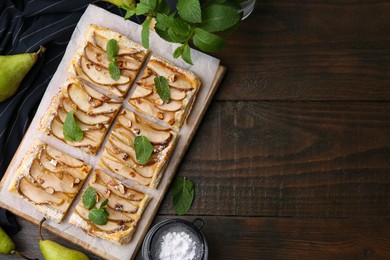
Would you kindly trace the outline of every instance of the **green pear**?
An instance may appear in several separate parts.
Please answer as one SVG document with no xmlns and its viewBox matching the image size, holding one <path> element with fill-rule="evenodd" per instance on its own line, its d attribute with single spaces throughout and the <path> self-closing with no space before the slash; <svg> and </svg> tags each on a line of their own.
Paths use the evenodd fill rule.
<svg viewBox="0 0 390 260">
<path fill-rule="evenodd" d="M 25 77 L 37 60 L 39 54 L 45 50 L 45 48 L 41 46 L 37 52 L 33 53 L 27 53 L 12 55 L 0 55 L 0 102 L 4 101 L 13 95 L 17 90 L 24 77 Z"/>
<path fill-rule="evenodd" d="M 87 260 L 89 259 L 86 255 L 81 252 L 67 248 L 55 242 L 48 240 L 44 240 L 41 233 L 41 228 L 42 224 L 46 219 L 47 218 L 43 218 L 40 223 L 39 228 L 40 240 L 39 245 L 42 253 L 45 259 L 46 260 L 59 260 L 57 259 L 66 260 Z"/>
<path fill-rule="evenodd" d="M 15 253 L 15 248 L 16 248 L 15 244 L 11 239 L 0 226 L 0 254 L 11 254 Z"/>
<path fill-rule="evenodd" d="M 124 4 L 128 6 L 132 6 L 135 5 L 136 1 L 134 0 L 103 0 L 105 1 L 113 4 L 119 7 L 122 7 L 123 3 Z"/>
</svg>

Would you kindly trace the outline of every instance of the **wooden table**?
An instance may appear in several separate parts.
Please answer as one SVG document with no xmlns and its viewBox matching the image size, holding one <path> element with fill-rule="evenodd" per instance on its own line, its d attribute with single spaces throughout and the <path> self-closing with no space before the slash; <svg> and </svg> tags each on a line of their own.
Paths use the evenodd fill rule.
<svg viewBox="0 0 390 260">
<path fill-rule="evenodd" d="M 196 184 L 196 196 L 192 209 L 185 218 L 189 220 L 200 217 L 206 221 L 203 231 L 208 241 L 211 259 L 364 259 L 390 259 L 390 18 L 390 2 L 365 0 L 325 1 L 271 1 L 258 0 L 254 12 L 228 40 L 227 49 L 215 55 L 229 69 L 178 171 L 177 175 L 189 177 Z M 39 256 L 37 227 L 20 219 L 22 231 L 14 238 L 22 252 L 32 256 Z M 174 217 L 170 193 L 161 206 L 155 222 Z M 80 248 L 47 233 L 46 237 L 73 248 Z"/>
</svg>

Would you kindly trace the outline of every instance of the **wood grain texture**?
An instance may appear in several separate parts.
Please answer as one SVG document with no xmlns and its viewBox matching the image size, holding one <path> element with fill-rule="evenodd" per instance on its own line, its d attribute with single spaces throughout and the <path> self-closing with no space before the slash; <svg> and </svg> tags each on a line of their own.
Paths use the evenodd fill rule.
<svg viewBox="0 0 390 260">
<path fill-rule="evenodd" d="M 250 218 L 236 217 L 216 217 L 200 216 L 205 220 L 205 225 L 202 230 L 208 243 L 209 251 L 209 259 L 256 259 L 255 256 L 259 256 L 263 259 L 390 259 L 390 221 L 386 219 L 367 220 L 361 219 L 305 219 L 283 218 L 264 218 L 254 217 Z M 38 230 L 36 226 L 26 221 L 21 220 L 22 231 L 13 237 L 20 251 L 32 257 L 43 259 L 39 251 L 38 238 Z M 92 254 L 61 239 L 44 231 L 45 238 L 55 241 L 65 246 L 82 251 L 92 259 L 100 259 Z M 175 218 L 175 216 L 158 216 L 154 223 L 170 218 Z M 21 259 L 17 257 L 0 255 L 0 259 Z M 189 221 L 193 221 L 195 217 L 185 217 Z M 139 253 L 136 260 L 142 259 Z M 28 243 L 25 238 L 29 238 Z"/>
<path fill-rule="evenodd" d="M 254 11 L 247 19 L 243 21 L 239 29 L 227 38 L 227 46 L 222 52 L 215 54 L 229 70 L 216 97 L 219 100 L 385 100 L 390 101 L 390 33 L 390 21 L 388 17 L 390 10 L 390 3 L 386 1 L 273 1 L 257 0 Z"/>
<path fill-rule="evenodd" d="M 190 214 L 199 215 L 272 216 L 318 217 L 390 217 L 390 103 L 348 102 L 307 102 L 303 103 L 273 102 L 216 102 L 210 107 L 180 168 L 178 175 L 187 176 L 196 183 L 196 198 Z M 160 214 L 173 214 L 170 194 L 160 209 Z"/>
</svg>

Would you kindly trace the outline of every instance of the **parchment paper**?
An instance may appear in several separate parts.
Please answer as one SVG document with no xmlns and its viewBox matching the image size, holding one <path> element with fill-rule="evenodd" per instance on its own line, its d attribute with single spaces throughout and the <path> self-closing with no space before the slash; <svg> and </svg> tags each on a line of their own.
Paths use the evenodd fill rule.
<svg viewBox="0 0 390 260">
<path fill-rule="evenodd" d="M 126 181 L 126 183 L 150 195 L 152 199 L 138 224 L 137 230 L 131 242 L 120 246 L 104 240 L 86 235 L 82 230 L 68 223 L 70 214 L 82 195 L 77 196 L 75 201 L 62 223 L 58 224 L 48 219 L 47 224 L 72 237 L 88 250 L 96 254 L 114 259 L 129 259 L 135 257 L 135 250 L 139 247 L 146 232 L 154 217 L 160 203 L 168 188 L 177 167 L 183 155 L 182 151 L 186 147 L 190 132 L 194 129 L 194 123 L 204 105 L 209 94 L 211 85 L 216 74 L 219 64 L 219 60 L 195 50 L 191 50 L 192 58 L 194 65 L 190 65 L 179 59 L 173 59 L 172 54 L 177 45 L 166 42 L 159 38 L 155 33 L 151 31 L 150 40 L 150 51 L 171 61 L 178 66 L 191 70 L 201 78 L 202 85 L 197 97 L 195 104 L 186 124 L 181 128 L 179 140 L 171 158 L 158 188 L 152 189 Z M 3 186 L 0 192 L 0 202 L 30 216 L 39 221 L 44 216 L 31 205 L 8 191 L 9 184 L 21 160 L 35 139 L 39 139 L 75 157 L 83 160 L 90 165 L 95 166 L 103 149 L 95 156 L 89 155 L 80 150 L 67 145 L 51 136 L 47 136 L 37 130 L 41 118 L 49 106 L 52 98 L 60 89 L 62 85 L 70 75 L 66 70 L 82 40 L 89 24 L 96 24 L 100 26 L 109 28 L 126 36 L 133 41 L 141 43 L 141 26 L 93 5 L 89 5 L 74 31 L 63 58 L 56 72 L 50 82 L 34 118 L 17 152 L 14 156 L 14 163 L 8 169 L 7 179 L 2 180 Z M 123 103 L 123 108 L 134 110 L 127 105 L 129 94 Z M 84 191 L 87 179 L 82 189 Z M 104 148 L 105 140 L 102 146 Z"/>
</svg>

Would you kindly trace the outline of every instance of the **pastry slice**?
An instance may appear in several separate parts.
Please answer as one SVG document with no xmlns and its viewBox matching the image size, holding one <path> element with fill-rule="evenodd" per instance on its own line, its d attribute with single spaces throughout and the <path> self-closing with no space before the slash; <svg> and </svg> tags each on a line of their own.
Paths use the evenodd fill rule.
<svg viewBox="0 0 390 260">
<path fill-rule="evenodd" d="M 164 171 L 178 138 L 177 134 L 169 128 L 159 126 L 141 118 L 131 111 L 123 110 L 118 117 L 117 121 L 105 145 L 103 154 L 101 155 L 99 165 L 108 170 L 140 184 L 154 188 L 158 186 Z M 150 159 L 146 164 L 140 164 L 137 160 L 134 148 L 134 139 L 138 136 L 145 136 L 153 146 L 154 150 Z"/>
<path fill-rule="evenodd" d="M 99 149 L 104 138 L 114 118 L 121 107 L 121 103 L 101 94 L 95 90 L 75 78 L 69 78 L 66 83 L 62 86 L 61 91 L 54 97 L 48 110 L 42 118 L 40 126 L 40 130 L 48 135 L 52 135 L 66 143 L 72 146 L 77 147 L 90 154 L 96 154 Z M 64 134 L 64 123 L 67 116 L 70 111 L 74 111 L 74 117 L 77 124 L 83 132 L 83 137 L 80 141 L 66 140 Z"/>
<path fill-rule="evenodd" d="M 9 190 L 35 206 L 35 208 L 51 219 L 55 220 L 58 224 L 61 222 L 75 197 L 79 192 L 85 179 L 91 170 L 91 167 L 83 162 L 48 145 L 41 141 L 37 140 L 30 149 L 23 159 L 16 171 L 14 179 L 10 185 Z"/>
<path fill-rule="evenodd" d="M 152 55 L 141 78 L 136 84 L 129 100 L 129 104 L 135 108 L 138 112 L 152 117 L 159 121 L 166 123 L 176 130 L 184 123 L 188 116 L 194 103 L 196 96 L 201 84 L 200 79 L 194 74 L 188 70 L 182 69 L 156 56 Z M 162 76 L 168 81 L 170 92 L 169 102 L 165 103 L 160 97 L 156 90 L 155 84 L 154 80 L 156 76 Z"/>
<path fill-rule="evenodd" d="M 94 223 L 89 216 L 90 209 L 85 207 L 82 198 L 77 205 L 70 219 L 70 223 L 81 228 L 89 235 L 105 239 L 118 244 L 124 244 L 130 242 L 136 229 L 137 224 L 141 218 L 142 214 L 149 203 L 150 197 L 147 195 L 128 186 L 116 179 L 101 171 L 96 169 L 89 183 L 88 187 L 93 187 L 96 193 L 97 200 L 95 207 L 98 209 L 107 198 L 108 202 L 105 208 L 108 214 L 108 220 L 106 224 L 100 225 Z"/>
<path fill-rule="evenodd" d="M 87 31 L 83 41 L 75 56 L 72 60 L 68 69 L 69 72 L 91 83 L 107 92 L 111 95 L 121 98 L 125 96 L 134 80 L 148 53 L 148 51 L 140 45 L 128 39 L 122 35 L 109 29 L 99 27 L 95 25 L 90 25 Z M 118 80 L 114 80 L 109 73 L 109 67 L 110 59 L 106 51 L 107 42 L 112 39 L 117 40 L 119 49 L 116 62 L 119 67 L 121 75 Z"/>
</svg>

